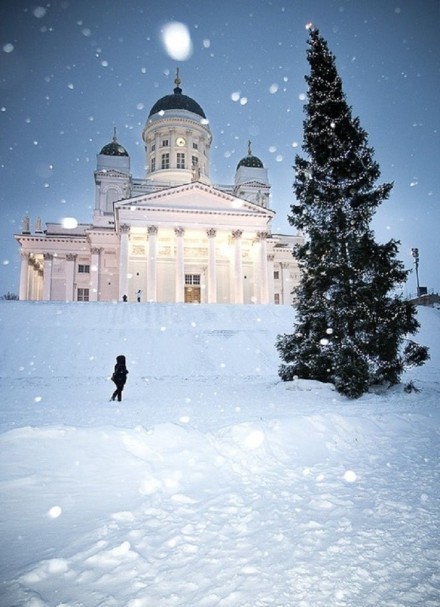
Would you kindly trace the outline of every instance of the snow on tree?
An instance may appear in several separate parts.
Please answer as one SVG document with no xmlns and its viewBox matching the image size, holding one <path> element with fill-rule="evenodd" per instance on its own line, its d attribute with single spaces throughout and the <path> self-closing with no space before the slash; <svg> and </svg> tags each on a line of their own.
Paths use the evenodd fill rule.
<svg viewBox="0 0 440 607">
<path fill-rule="evenodd" d="M 368 145 L 367 134 L 361 127 L 358 118 L 353 118 L 351 108 L 347 103 L 333 54 L 329 50 L 326 41 L 313 26 L 309 31 L 307 58 L 310 65 L 310 75 L 306 76 L 308 95 L 305 112 L 303 149 L 308 158 L 296 157 L 294 189 L 296 201 L 292 206 L 288 221 L 306 236 L 306 244 L 297 246 L 294 252 L 301 271 L 300 285 L 294 290 L 297 322 L 293 334 L 278 336 L 277 348 L 283 362 L 279 370 L 280 377 L 287 382 L 296 377 L 333 383 L 339 392 L 351 398 L 357 398 L 375 384 L 397 384 L 406 366 L 421 365 L 428 357 L 428 349 L 404 338 L 415 333 L 419 327 L 415 307 L 396 293 L 396 287 L 405 282 L 408 272 L 397 258 L 399 241 L 391 240 L 385 244 L 376 243 L 370 223 L 377 208 L 390 194 L 393 183 L 375 185 L 381 174 L 378 165 L 373 159 L 374 149 Z"/>
</svg>

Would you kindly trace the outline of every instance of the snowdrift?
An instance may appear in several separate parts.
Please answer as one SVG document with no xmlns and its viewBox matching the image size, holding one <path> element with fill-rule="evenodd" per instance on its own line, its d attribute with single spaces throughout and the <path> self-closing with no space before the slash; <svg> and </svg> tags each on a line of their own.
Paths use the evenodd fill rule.
<svg viewBox="0 0 440 607">
<path fill-rule="evenodd" d="M 439 506 L 440 311 L 420 308 L 421 331 L 418 339 L 431 347 L 431 359 L 424 367 L 407 372 L 421 392 L 405 394 L 401 386 L 349 402 L 328 386 L 313 382 L 281 383 L 277 376 L 276 334 L 292 330 L 293 310 L 282 306 L 216 306 L 2 302 L 0 306 L 0 354 L 2 399 L 0 423 L 0 545 L 1 604 L 6 606 L 49 607 L 130 607 L 173 606 L 292 607 L 437 606 L 440 594 Z M 109 402 L 114 357 L 125 353 L 130 374 L 122 403 Z"/>
</svg>

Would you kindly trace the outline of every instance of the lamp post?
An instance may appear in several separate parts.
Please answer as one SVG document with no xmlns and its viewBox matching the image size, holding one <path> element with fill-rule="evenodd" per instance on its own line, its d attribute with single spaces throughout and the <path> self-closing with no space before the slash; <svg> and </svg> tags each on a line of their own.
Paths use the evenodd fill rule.
<svg viewBox="0 0 440 607">
<path fill-rule="evenodd" d="M 411 254 L 414 260 L 416 274 L 417 290 L 417 295 L 419 298 L 420 294 L 419 275 L 418 273 L 419 257 L 419 249 L 417 248 L 411 248 Z"/>
</svg>

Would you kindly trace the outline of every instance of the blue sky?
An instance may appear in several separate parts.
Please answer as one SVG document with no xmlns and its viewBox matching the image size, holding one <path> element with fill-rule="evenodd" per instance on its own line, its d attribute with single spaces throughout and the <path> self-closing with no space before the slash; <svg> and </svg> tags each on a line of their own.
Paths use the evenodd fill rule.
<svg viewBox="0 0 440 607">
<path fill-rule="evenodd" d="M 151 107 L 159 98 L 172 92 L 176 66 L 180 68 L 183 92 L 192 97 L 205 109 L 213 135 L 211 178 L 215 184 L 232 183 L 237 162 L 246 155 L 248 138 L 252 140 L 252 150 L 268 169 L 272 187 L 272 207 L 277 214 L 272 226 L 274 232 L 292 232 L 286 218 L 293 200 L 293 159 L 301 151 L 304 96 L 307 90 L 304 76 L 308 73 L 306 24 L 312 21 L 326 39 L 335 57 L 349 105 L 367 132 L 382 173 L 381 181 L 394 181 L 391 198 L 380 207 L 373 224 L 378 240 L 400 239 L 400 257 L 408 268 L 414 267 L 410 247 L 420 248 L 420 284 L 438 292 L 440 285 L 440 179 L 439 162 L 440 4 L 437 0 L 369 0 L 288 0 L 254 1 L 171 0 L 163 3 L 147 0 L 106 1 L 54 0 L 40 4 L 23 0 L 3 0 L 0 9 L 0 271 L 0 293 L 18 292 L 19 256 L 13 234 L 20 231 L 23 216 L 28 213 L 32 224 L 39 215 L 44 223 L 74 216 L 80 222 L 90 221 L 94 204 L 94 173 L 97 152 L 111 140 L 115 126 L 120 143 L 130 152 L 133 175 L 144 176 L 144 153 L 141 132 Z M 194 51 L 187 60 L 176 60 L 167 53 L 160 36 L 165 24 L 179 20 L 188 27 Z M 404 292 L 413 293 L 417 286 L 412 272 Z"/>
</svg>

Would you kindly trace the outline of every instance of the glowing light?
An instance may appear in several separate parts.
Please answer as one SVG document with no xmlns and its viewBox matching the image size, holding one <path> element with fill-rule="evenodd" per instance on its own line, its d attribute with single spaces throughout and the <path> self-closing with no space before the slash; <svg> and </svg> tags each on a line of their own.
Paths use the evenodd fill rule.
<svg viewBox="0 0 440 607">
<path fill-rule="evenodd" d="M 63 228 L 68 229 L 74 229 L 78 226 L 78 222 L 76 218 L 70 217 L 67 217 L 63 218 L 62 223 Z"/>
<path fill-rule="evenodd" d="M 344 474 L 344 480 L 347 482 L 351 483 L 356 481 L 357 479 L 357 474 L 352 470 L 347 470 Z"/>
<path fill-rule="evenodd" d="M 62 515 L 62 508 L 59 506 L 54 506 L 50 508 L 48 512 L 48 516 L 53 519 L 55 519 Z"/>
<path fill-rule="evenodd" d="M 166 51 L 171 58 L 180 61 L 188 60 L 191 56 L 193 51 L 193 47 L 189 31 L 185 24 L 178 22 L 170 22 L 164 26 L 162 34 L 162 40 Z"/>
</svg>

